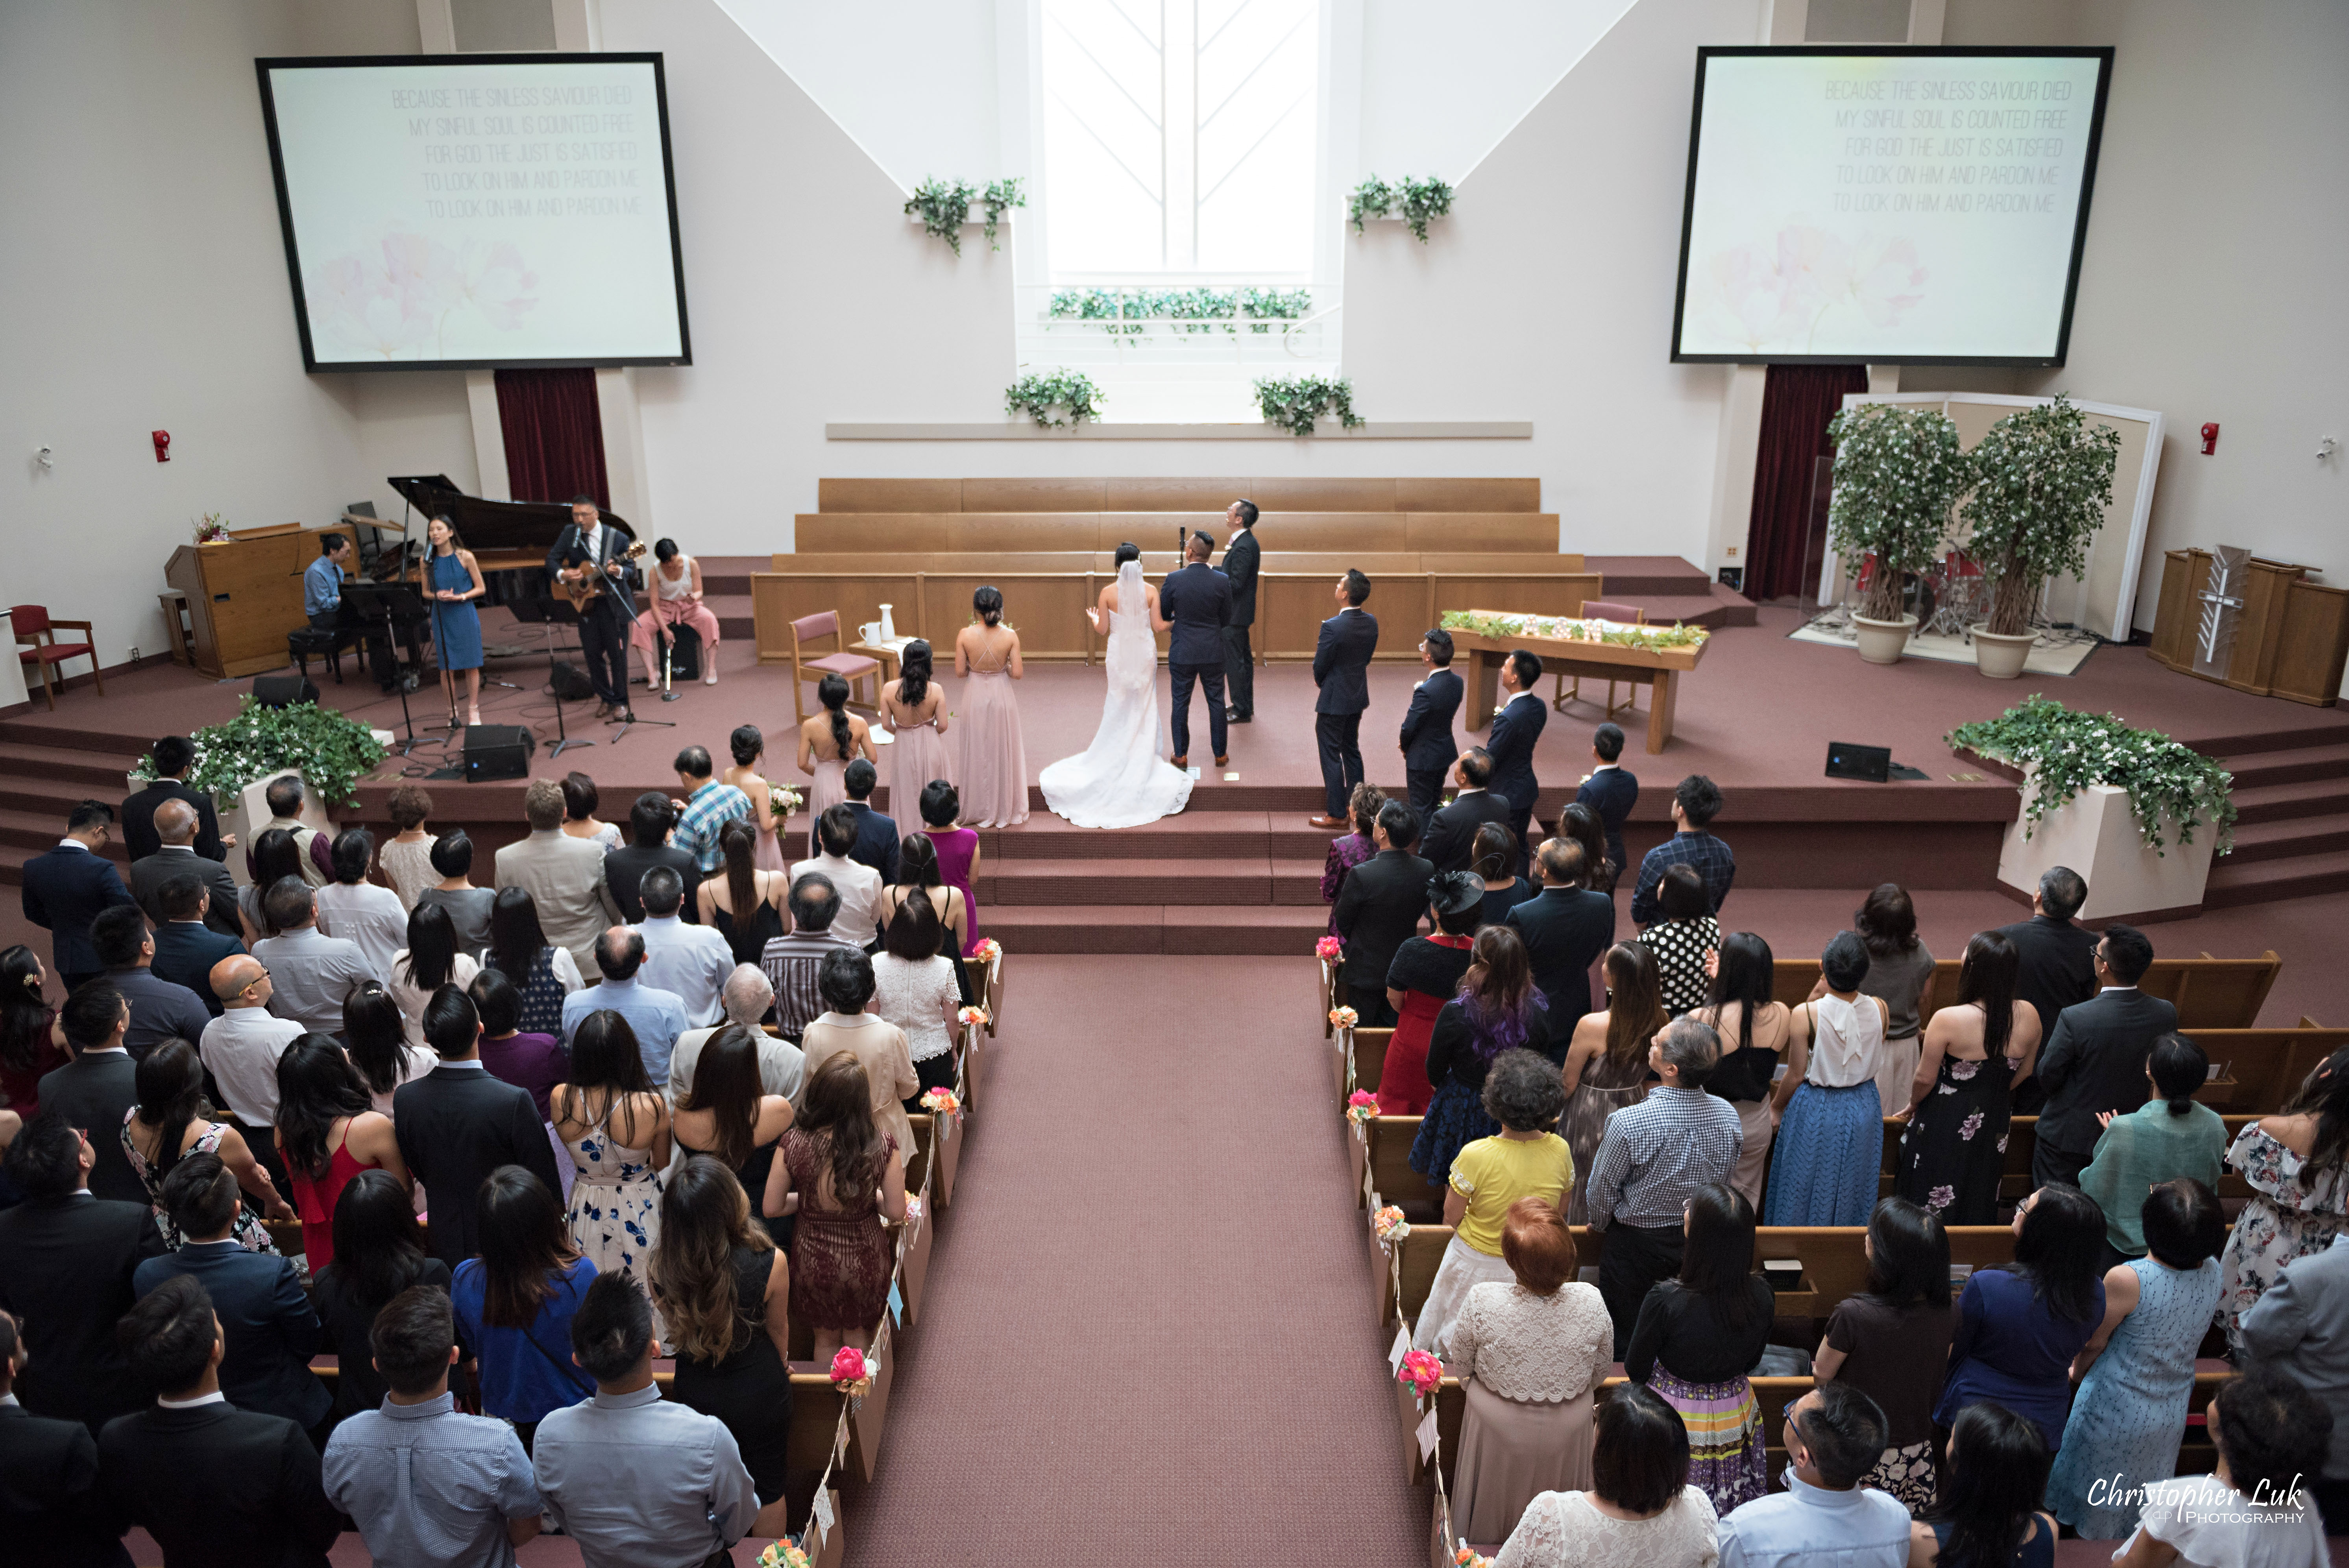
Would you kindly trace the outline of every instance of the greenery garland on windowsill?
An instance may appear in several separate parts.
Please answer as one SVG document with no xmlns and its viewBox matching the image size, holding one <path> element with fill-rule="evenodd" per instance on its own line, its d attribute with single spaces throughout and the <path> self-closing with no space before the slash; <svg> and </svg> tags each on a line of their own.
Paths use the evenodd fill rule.
<svg viewBox="0 0 2349 1568">
<path fill-rule="evenodd" d="M 1336 417 L 1343 428 L 1353 428 L 1366 422 L 1350 408 L 1350 380 L 1309 376 L 1288 377 L 1262 377 L 1253 384 L 1262 418 L 1300 437 L 1313 436 L 1317 421 L 1325 414 Z"/>
<path fill-rule="evenodd" d="M 2044 818 L 2095 785 L 2124 789 L 2147 846 L 2166 856 L 2163 820 L 2176 820 L 2179 843 L 2191 845 L 2195 830 L 2206 821 L 2215 825 L 2216 854 L 2229 853 L 2237 811 L 2231 799 L 2232 777 L 2219 762 L 2156 730 L 2133 728 L 2113 716 L 2082 713 L 2045 696 L 2034 696 L 1992 719 L 1960 726 L 1944 738 L 1951 748 L 2010 766 L 2035 769 L 2024 810 L 2026 839 Z"/>
<path fill-rule="evenodd" d="M 263 707 L 248 693 L 232 720 L 197 729 L 191 737 L 196 756 L 184 782 L 191 789 L 217 799 L 235 796 L 251 783 L 296 770 L 325 803 L 336 804 L 354 795 L 358 780 L 382 762 L 388 754 L 367 726 L 308 702 L 279 708 Z M 152 755 L 140 757 L 132 776 L 151 781 L 155 774 Z"/>
<path fill-rule="evenodd" d="M 1031 374 L 1014 382 L 1006 390 L 1007 413 L 1028 413 L 1037 425 L 1049 428 L 1073 427 L 1089 418 L 1098 419 L 1098 405 L 1105 400 L 1105 394 L 1083 373 L 1063 368 L 1052 372 Z M 1070 416 L 1064 419 L 1053 415 L 1054 408 L 1065 408 Z"/>
<path fill-rule="evenodd" d="M 1053 292 L 1047 311 L 1048 319 L 1097 322 L 1112 336 L 1142 334 L 1150 320 L 1167 320 L 1176 333 L 1270 334 L 1276 323 L 1299 320 L 1311 310 L 1311 290 L 1252 286 L 1233 289 L 1196 288 L 1175 290 L 1063 289 Z"/>
</svg>

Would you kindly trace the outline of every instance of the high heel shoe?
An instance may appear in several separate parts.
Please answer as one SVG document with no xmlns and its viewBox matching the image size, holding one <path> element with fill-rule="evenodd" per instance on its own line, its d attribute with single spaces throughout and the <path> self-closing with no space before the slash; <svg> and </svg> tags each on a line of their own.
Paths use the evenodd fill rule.
<svg viewBox="0 0 2349 1568">
<path fill-rule="evenodd" d="M 469 726 L 479 727 L 482 722 L 478 706 L 474 704 L 468 708 L 467 722 Z"/>
</svg>

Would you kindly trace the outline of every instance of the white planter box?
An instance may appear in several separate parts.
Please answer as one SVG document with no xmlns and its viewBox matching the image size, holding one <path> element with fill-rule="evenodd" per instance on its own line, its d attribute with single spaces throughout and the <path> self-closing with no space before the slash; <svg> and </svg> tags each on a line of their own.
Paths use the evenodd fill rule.
<svg viewBox="0 0 2349 1568">
<path fill-rule="evenodd" d="M 2008 828 L 1998 872 L 2000 882 L 2028 895 L 2035 892 L 2044 872 L 2058 864 L 2069 867 L 2085 879 L 2089 895 L 2080 915 L 2094 920 L 2140 918 L 2158 913 L 2193 913 L 2201 907 L 2218 830 L 2207 821 L 2197 829 L 2191 844 L 2180 845 L 2175 821 L 2162 823 L 2166 854 L 2147 847 L 2124 789 L 2095 785 L 2041 820 L 2027 841 L 2021 818 Z M 2027 803 L 2033 788 L 2028 769 L 2023 788 Z"/>
<path fill-rule="evenodd" d="M 237 847 L 229 852 L 226 862 L 237 885 L 250 885 L 245 856 L 260 832 L 274 819 L 264 799 L 266 785 L 286 775 L 278 771 L 245 787 L 236 798 L 221 797 L 216 799 L 221 831 L 236 835 Z M 334 828 L 327 812 L 306 782 L 300 820 L 307 826 L 332 834 Z"/>
</svg>

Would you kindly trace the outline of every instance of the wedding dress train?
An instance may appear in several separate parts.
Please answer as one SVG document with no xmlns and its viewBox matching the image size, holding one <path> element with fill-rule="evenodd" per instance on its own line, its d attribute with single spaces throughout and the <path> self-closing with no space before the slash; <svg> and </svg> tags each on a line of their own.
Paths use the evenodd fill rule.
<svg viewBox="0 0 2349 1568">
<path fill-rule="evenodd" d="M 1105 662 L 1107 681 L 1102 716 L 1095 736 L 1085 752 L 1053 762 L 1040 772 L 1039 784 L 1049 809 L 1076 826 L 1107 829 L 1140 826 L 1182 810 L 1194 782 L 1187 773 L 1166 761 L 1166 734 L 1160 722 L 1156 684 L 1157 655 L 1139 562 L 1122 564 Z"/>
</svg>

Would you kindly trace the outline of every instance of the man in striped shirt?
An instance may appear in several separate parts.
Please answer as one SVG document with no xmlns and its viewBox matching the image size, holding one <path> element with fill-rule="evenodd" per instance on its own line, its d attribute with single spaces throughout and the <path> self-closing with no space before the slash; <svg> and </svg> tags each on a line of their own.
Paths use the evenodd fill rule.
<svg viewBox="0 0 2349 1568">
<path fill-rule="evenodd" d="M 794 880 L 788 898 L 793 928 L 784 935 L 767 942 L 759 965 L 775 991 L 775 1019 L 780 1034 L 796 1044 L 808 1025 L 826 1010 L 818 987 L 818 976 L 823 958 L 831 952 L 845 949 L 855 950 L 859 944 L 833 928 L 842 905 L 838 892 L 829 877 L 818 872 L 804 872 Z"/>
</svg>

